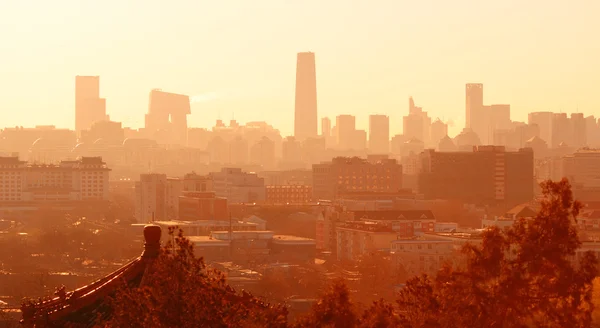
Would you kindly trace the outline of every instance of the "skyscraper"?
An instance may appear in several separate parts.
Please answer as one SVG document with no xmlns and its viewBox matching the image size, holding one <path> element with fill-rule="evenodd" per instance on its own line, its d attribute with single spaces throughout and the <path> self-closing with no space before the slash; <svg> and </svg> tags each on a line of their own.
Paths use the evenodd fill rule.
<svg viewBox="0 0 600 328">
<path fill-rule="evenodd" d="M 472 84 L 466 84 L 466 128 L 473 128 L 477 123 L 479 114 L 483 109 L 483 84 L 470 83 Z"/>
<path fill-rule="evenodd" d="M 349 150 L 354 148 L 352 144 L 355 137 L 355 129 L 356 131 L 355 122 L 355 117 L 351 115 L 340 115 L 336 117 L 336 137 L 337 145 L 340 149 L 345 150 Z"/>
<path fill-rule="evenodd" d="M 166 144 L 187 146 L 187 115 L 191 114 L 189 97 L 185 95 L 166 92 L 156 89 L 150 91 L 150 96 L 148 113 L 145 117 L 145 128 L 149 137 L 156 140 L 162 144 Z"/>
<path fill-rule="evenodd" d="M 389 154 L 389 117 L 385 115 L 370 115 L 369 120 L 369 150 L 371 153 L 384 154 Z"/>
<path fill-rule="evenodd" d="M 470 129 L 477 134 L 483 145 L 487 145 L 492 143 L 493 135 L 493 129 L 491 123 L 491 106 L 483 106 L 483 84 L 466 84 L 466 128 Z"/>
<path fill-rule="evenodd" d="M 331 135 L 331 120 L 327 117 L 323 117 L 321 121 L 321 126 L 322 136 L 326 138 L 330 137 Z"/>
<path fill-rule="evenodd" d="M 313 138 L 317 137 L 317 102 L 316 79 L 315 54 L 311 52 L 302 52 L 297 55 L 296 83 L 295 98 L 295 108 L 294 135 L 297 141 L 301 142 L 308 138 Z"/>
<path fill-rule="evenodd" d="M 80 135 L 82 130 L 88 130 L 95 122 L 107 120 L 105 99 L 99 98 L 99 76 L 76 76 L 75 87 L 75 130 L 78 136 Z"/>
</svg>

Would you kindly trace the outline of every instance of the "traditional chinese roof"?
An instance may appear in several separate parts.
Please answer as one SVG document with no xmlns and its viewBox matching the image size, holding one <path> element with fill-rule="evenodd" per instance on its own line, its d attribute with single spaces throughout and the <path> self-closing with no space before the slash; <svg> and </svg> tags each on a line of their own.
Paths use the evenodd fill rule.
<svg viewBox="0 0 600 328">
<path fill-rule="evenodd" d="M 152 267 L 152 263 L 156 260 L 160 252 L 161 227 L 157 225 L 146 225 L 143 232 L 145 240 L 144 250 L 140 256 L 114 272 L 88 285 L 72 291 L 67 291 L 62 288 L 57 290 L 54 297 L 24 304 L 21 306 L 22 317 L 21 321 L 22 327 L 30 328 L 81 327 L 94 327 L 98 319 L 107 318 L 111 313 L 110 306 L 107 301 L 125 281 L 130 287 L 142 287 Z M 227 286 L 228 292 L 224 297 L 230 302 L 243 302 L 248 306 L 266 308 L 272 306 L 243 291 L 239 294 L 232 288 Z"/>
<path fill-rule="evenodd" d="M 58 289 L 53 298 L 31 302 L 22 305 L 22 318 L 21 322 L 23 327 L 39 328 L 60 327 L 66 327 L 73 325 L 80 327 L 92 326 L 97 319 L 108 313 L 108 307 L 105 301 L 125 282 L 131 286 L 141 286 L 144 282 L 144 277 L 150 265 L 158 256 L 160 250 L 161 228 L 155 225 L 147 225 L 144 229 L 145 246 L 142 255 L 114 272 L 84 287 L 68 292 L 63 289 Z"/>
</svg>

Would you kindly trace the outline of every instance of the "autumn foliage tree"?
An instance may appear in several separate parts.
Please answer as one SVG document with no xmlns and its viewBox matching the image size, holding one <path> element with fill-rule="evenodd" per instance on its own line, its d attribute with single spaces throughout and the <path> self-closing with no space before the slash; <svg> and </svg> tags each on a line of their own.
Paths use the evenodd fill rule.
<svg viewBox="0 0 600 328">
<path fill-rule="evenodd" d="M 575 253 L 581 245 L 574 222 L 582 205 L 573 199 L 568 180 L 557 182 L 548 181 L 542 184 L 543 196 L 541 208 L 535 217 L 518 221 L 510 229 L 491 228 L 484 233 L 481 245 L 467 244 L 462 251 L 464 258 L 463 265 L 447 265 L 434 276 L 423 275 L 409 279 L 393 304 L 379 299 L 360 309 L 353 299 L 361 295 L 351 293 L 344 281 L 338 280 L 329 286 L 317 301 L 310 312 L 290 325 L 286 319 L 286 311 L 282 306 L 266 307 L 250 295 L 241 296 L 228 286 L 222 274 L 207 268 L 202 260 L 194 256 L 192 246 L 187 239 L 170 231 L 171 239 L 162 250 L 143 288 L 125 288 L 116 295 L 113 304 L 113 314 L 106 327 L 318 327 L 362 328 L 421 327 L 445 328 L 454 327 L 492 328 L 533 327 L 591 327 L 594 310 L 593 299 L 593 281 L 598 273 L 598 261 L 592 253 Z M 371 270 L 379 261 L 365 259 L 363 266 Z M 381 279 L 372 271 L 372 279 Z"/>
<path fill-rule="evenodd" d="M 564 179 L 559 182 L 546 181 L 542 185 L 543 197 L 539 213 L 533 218 L 520 220 L 504 232 L 496 228 L 484 232 L 482 246 L 468 245 L 462 250 L 466 257 L 466 266 L 462 268 L 445 267 L 436 277 L 421 276 L 411 279 L 400 294 L 397 301 L 403 324 L 412 327 L 590 327 L 593 308 L 591 300 L 593 279 L 597 274 L 597 259 L 590 253 L 585 253 L 575 262 L 576 251 L 581 245 L 574 222 L 581 208 L 581 204 L 573 199 L 569 183 Z"/>
<path fill-rule="evenodd" d="M 181 231 L 177 234 L 171 228 L 169 232 L 170 237 L 149 272 L 143 287 L 135 288 L 125 287 L 117 293 L 111 304 L 111 318 L 99 326 L 110 327 L 267 327 L 285 327 L 287 323 L 287 310 L 283 307 L 264 304 L 247 293 L 239 294 L 227 285 L 222 273 L 207 268 L 203 260 L 194 256 L 193 245 L 183 236 Z"/>
</svg>

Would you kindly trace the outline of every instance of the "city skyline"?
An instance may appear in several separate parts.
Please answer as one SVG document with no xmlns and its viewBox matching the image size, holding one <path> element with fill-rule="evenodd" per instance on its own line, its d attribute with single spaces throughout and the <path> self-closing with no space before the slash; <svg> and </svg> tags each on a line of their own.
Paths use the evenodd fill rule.
<svg viewBox="0 0 600 328">
<path fill-rule="evenodd" d="M 224 120 L 234 117 L 241 122 L 260 120 L 264 116 L 285 135 L 293 134 L 294 53 L 310 50 L 318 54 L 319 117 L 349 114 L 357 116 L 357 128 L 366 129 L 370 113 L 390 116 L 390 131 L 401 131 L 406 99 L 412 95 L 432 118 L 453 119 L 450 135 L 458 133 L 464 124 L 464 83 L 481 83 L 486 85 L 485 103 L 509 103 L 513 120 L 526 121 L 528 112 L 549 110 L 600 115 L 600 100 L 594 95 L 600 72 L 597 60 L 600 50 L 591 43 L 581 42 L 599 24 L 592 17 L 598 4 L 580 2 L 573 4 L 544 3 L 544 7 L 512 1 L 492 5 L 458 1 L 450 5 L 439 1 L 417 4 L 382 3 L 377 9 L 364 5 L 350 7 L 310 2 L 301 4 L 266 2 L 252 7 L 215 4 L 205 7 L 184 1 L 164 8 L 152 2 L 133 20 L 127 19 L 135 10 L 135 5 L 115 10 L 116 3 L 107 2 L 102 5 L 80 3 L 80 15 L 73 15 L 67 1 L 45 9 L 46 4 L 39 3 L 38 10 L 30 13 L 29 7 L 21 4 L 2 4 L 2 21 L 23 31 L 18 36 L 10 35 L 4 43 L 3 55 L 8 65 L 2 65 L 0 85 L 4 91 L 0 103 L 0 119 L 8 126 L 46 124 L 73 128 L 72 77 L 76 75 L 102 76 L 102 97 L 106 99 L 107 114 L 114 120 L 135 128 L 142 127 L 149 89 L 159 88 L 188 95 L 201 101 L 193 103 L 189 126 L 209 127 L 219 115 Z M 260 11 L 271 7 L 281 13 L 278 17 L 266 16 Z M 235 21 L 248 27 L 243 29 L 227 26 Z M 395 13 L 412 12 L 397 21 Z M 309 19 L 316 21 L 310 27 L 300 23 Z M 557 16 L 566 24 L 550 24 Z M 201 14 L 213 17 L 201 24 Z M 165 23 L 148 26 L 162 18 Z M 28 19 L 15 19 L 26 12 Z M 342 13 L 334 17 L 334 8 Z M 281 31 L 272 31 L 281 24 Z M 213 33 L 197 32 L 211 29 Z M 120 37 L 114 40 L 118 29 Z"/>
</svg>

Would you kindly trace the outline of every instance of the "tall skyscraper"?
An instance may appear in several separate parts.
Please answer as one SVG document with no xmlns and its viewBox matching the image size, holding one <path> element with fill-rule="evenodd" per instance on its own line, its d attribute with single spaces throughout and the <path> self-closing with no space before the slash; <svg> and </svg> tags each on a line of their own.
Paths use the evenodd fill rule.
<svg viewBox="0 0 600 328">
<path fill-rule="evenodd" d="M 488 145 L 493 143 L 493 128 L 491 122 L 491 106 L 483 106 L 483 84 L 466 84 L 466 128 L 468 128 L 475 132 L 481 141 L 481 145 Z"/>
<path fill-rule="evenodd" d="M 327 117 L 323 117 L 321 121 L 321 126 L 322 136 L 326 138 L 329 138 L 331 135 L 331 120 Z"/>
<path fill-rule="evenodd" d="M 409 99 L 409 111 L 408 115 L 403 117 L 403 134 L 409 139 L 416 139 L 426 144 L 430 144 L 430 137 L 431 119 L 428 115 L 427 112 L 423 111 L 421 107 L 415 106 L 414 101 L 411 96 Z"/>
<path fill-rule="evenodd" d="M 483 84 L 475 83 L 467 84 L 466 85 L 466 128 L 473 128 L 473 126 L 477 124 L 478 114 L 480 112 L 483 110 Z"/>
<path fill-rule="evenodd" d="M 548 145 L 551 145 L 552 141 L 552 135 L 553 117 L 554 117 L 552 112 L 533 112 L 528 114 L 528 125 L 536 124 L 539 126 L 540 132 L 540 136 L 543 140 L 547 142 Z"/>
<path fill-rule="evenodd" d="M 389 117 L 385 115 L 370 115 L 369 120 L 369 150 L 371 153 L 382 154 L 389 154 Z"/>
<path fill-rule="evenodd" d="M 302 52 L 297 55 L 296 83 L 295 98 L 295 110 L 294 135 L 297 141 L 301 142 L 308 138 L 313 138 L 317 137 L 317 100 L 316 79 L 315 54 L 311 52 Z"/>
<path fill-rule="evenodd" d="M 99 76 L 76 76 L 75 87 L 75 130 L 78 136 L 80 135 L 82 130 L 88 130 L 95 122 L 107 120 L 105 99 L 99 98 Z"/>
<path fill-rule="evenodd" d="M 345 150 L 349 150 L 354 148 L 352 143 L 355 138 L 355 117 L 351 115 L 340 115 L 336 117 L 336 137 L 337 145 L 340 149 Z"/>
<path fill-rule="evenodd" d="M 162 144 L 166 144 L 187 146 L 187 115 L 191 113 L 189 96 L 185 95 L 166 92 L 155 89 L 150 92 L 148 113 L 145 117 L 145 128 L 149 137 L 155 139 Z"/>
</svg>

